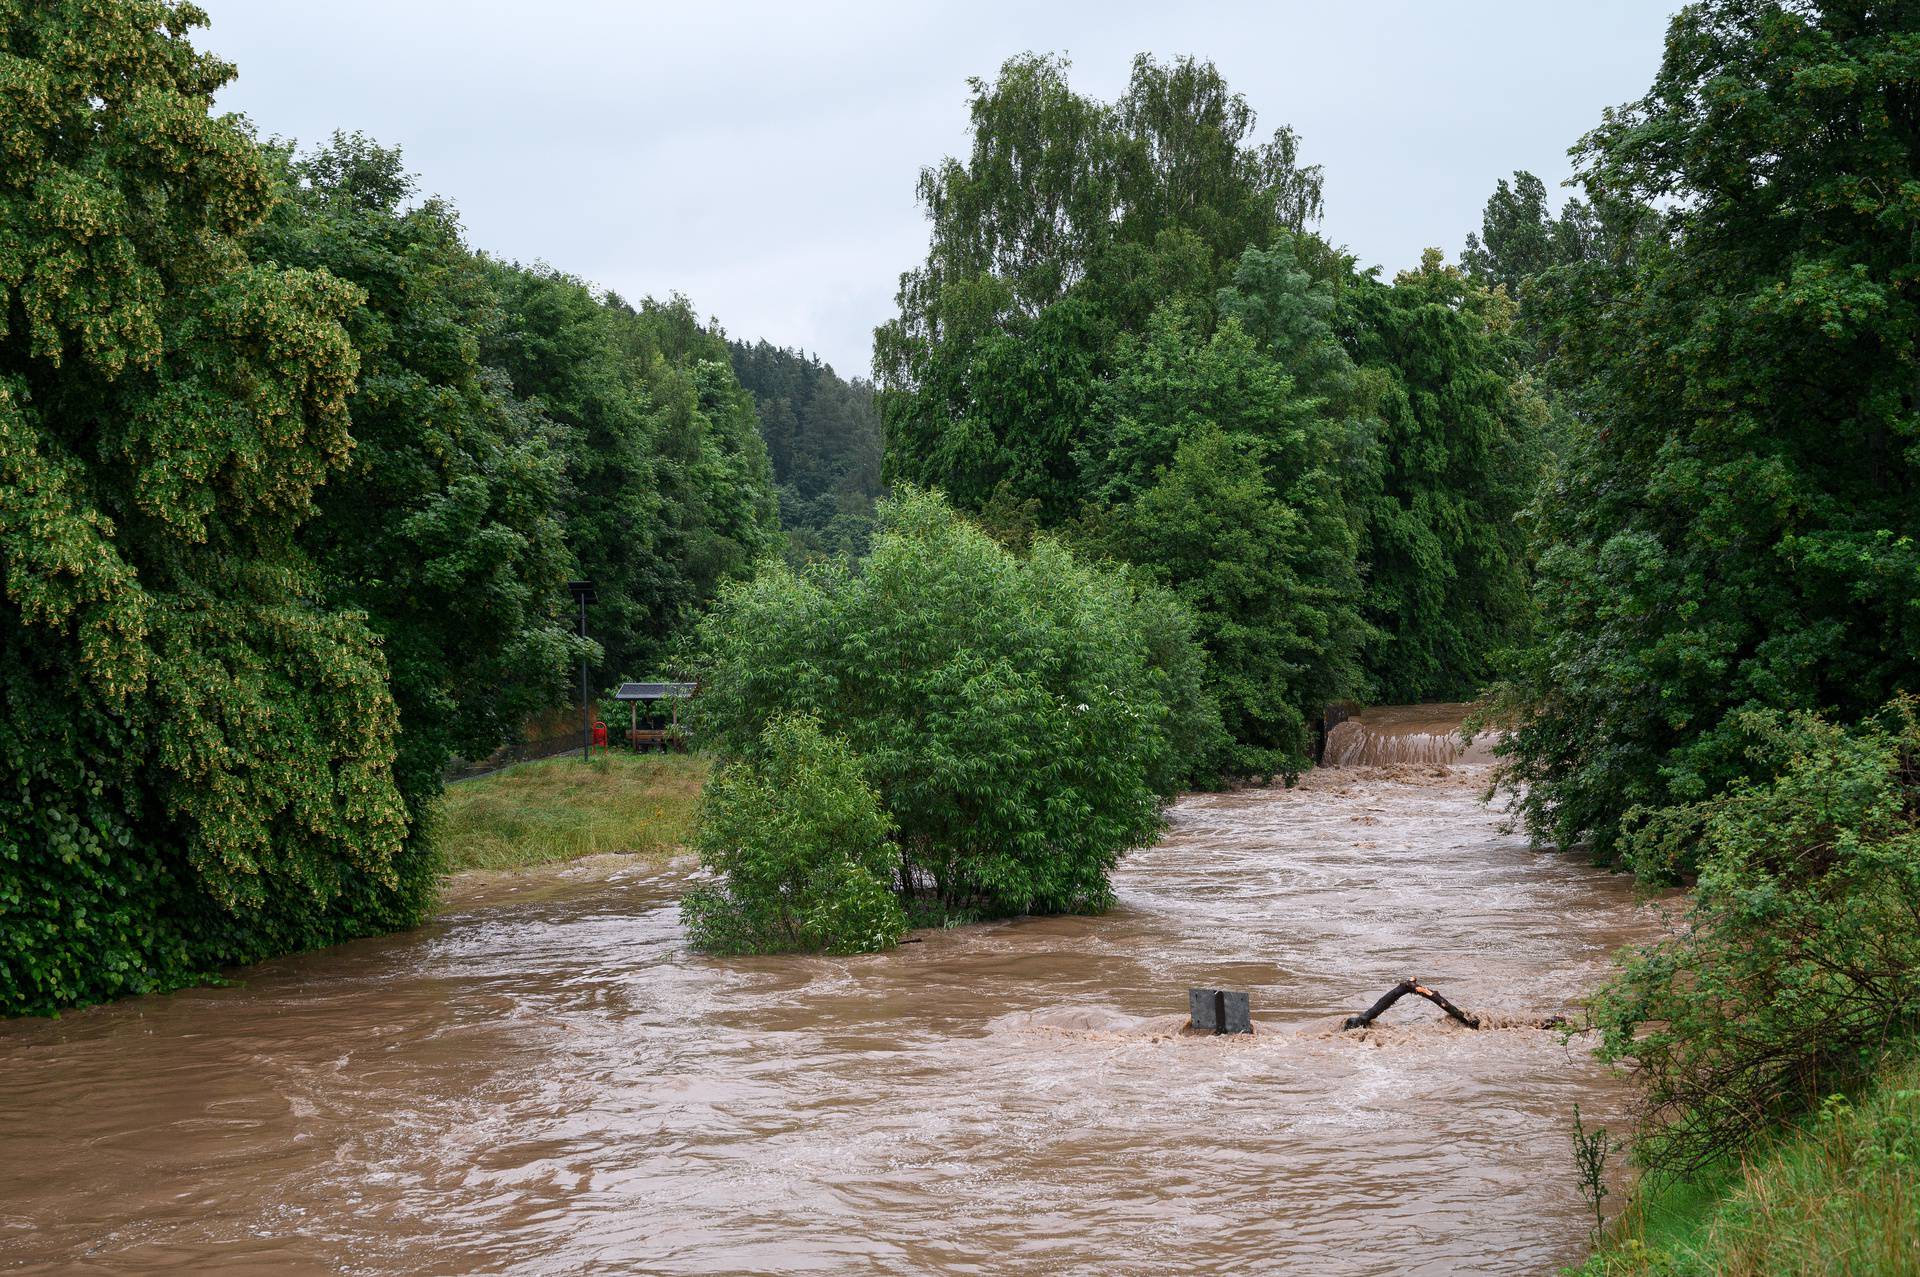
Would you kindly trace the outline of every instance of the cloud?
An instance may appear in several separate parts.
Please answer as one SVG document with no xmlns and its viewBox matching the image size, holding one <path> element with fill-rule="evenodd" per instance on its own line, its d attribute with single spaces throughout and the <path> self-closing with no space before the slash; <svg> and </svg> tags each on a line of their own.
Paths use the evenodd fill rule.
<svg viewBox="0 0 1920 1277">
<path fill-rule="evenodd" d="M 580 0 L 537 6 L 461 0 L 338 0 L 323 6 L 277 0 L 200 0 L 214 20 L 199 42 L 241 68 L 220 106 L 247 113 L 263 132 L 315 142 L 344 127 L 401 147 L 425 188 L 458 204 L 473 244 L 501 256 L 547 262 L 632 297 L 681 291 L 736 336 L 817 350 L 846 375 L 867 372 L 873 327 L 890 317 L 897 276 L 923 256 L 926 226 L 912 196 L 919 169 L 966 148 L 966 77 L 991 75 L 1005 57 L 1026 50 L 1067 52 L 1082 90 L 1110 97 L 1123 86 L 1133 53 L 1210 56 L 1260 114 L 1263 129 L 1292 123 L 1328 176 L 1326 234 L 1391 271 L 1414 264 L 1429 244 L 1456 253 L 1497 177 L 1526 167 L 1553 184 L 1568 175 L 1567 149 L 1610 105 L 1641 94 L 1657 69 L 1669 3 L 1621 0 L 1602 7 L 1524 3 L 1215 4 L 857 3 L 667 5 Z"/>
</svg>

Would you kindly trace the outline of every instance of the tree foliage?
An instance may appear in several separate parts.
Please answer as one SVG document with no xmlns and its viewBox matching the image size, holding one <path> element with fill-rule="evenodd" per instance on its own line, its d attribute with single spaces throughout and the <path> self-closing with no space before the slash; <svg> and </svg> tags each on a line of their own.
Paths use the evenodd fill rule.
<svg viewBox="0 0 1920 1277">
<path fill-rule="evenodd" d="M 650 664 L 716 590 L 778 544 L 774 493 L 750 398 L 730 372 L 725 345 L 678 299 L 632 307 L 551 272 L 510 269 L 472 253 L 444 201 L 418 199 L 398 154 L 353 135 L 301 156 L 209 108 L 233 69 L 194 50 L 187 37 L 205 16 L 188 3 L 0 6 L 0 684 L 0 825 L 0 1010 L 36 1010 L 178 984 L 216 967 L 413 923 L 431 896 L 430 805 L 449 757 L 485 755 L 560 694 L 573 643 L 561 608 L 570 571 L 603 572 L 608 667 Z"/>
<path fill-rule="evenodd" d="M 392 775 L 397 719 L 379 641 L 360 615 L 339 607 L 295 543 L 321 485 L 350 459 L 348 403 L 360 364 L 347 327 L 364 294 L 323 271 L 248 260 L 246 238 L 269 212 L 272 178 L 246 129 L 209 108 L 232 68 L 194 50 L 185 37 L 205 16 L 189 4 L 72 2 L 1 8 L 0 203 L 0 680 L 0 760 L 0 1009 L 18 1012 L 170 985 L 208 968 L 414 921 L 425 905 L 431 870 Z"/>
<path fill-rule="evenodd" d="M 1102 103 L 1071 90 L 1064 60 L 1025 55 L 1008 60 L 994 82 L 972 80 L 973 151 L 966 164 L 950 159 L 922 173 L 919 192 L 933 226 L 927 262 L 901 278 L 900 316 L 875 334 L 890 477 L 944 488 L 965 509 L 980 510 L 1004 484 L 1012 501 L 1036 501 L 1050 525 L 1071 514 L 1080 491 L 1072 464 L 1076 426 L 1091 404 L 1104 353 L 1117 332 L 1136 329 L 1170 293 L 1207 302 L 1242 249 L 1318 217 L 1320 172 L 1298 164 L 1297 139 L 1286 129 L 1258 142 L 1254 113 L 1208 62 L 1136 59 L 1127 91 L 1118 103 Z"/>
<path fill-rule="evenodd" d="M 1526 545 L 1515 521 L 1536 477 L 1542 405 L 1522 376 L 1525 350 L 1499 297 L 1436 260 L 1386 286 L 1309 231 L 1320 215 L 1321 172 L 1300 164 L 1298 138 L 1286 128 L 1261 141 L 1252 111 L 1207 62 L 1136 60 L 1127 92 L 1110 105 L 1073 92 L 1063 61 L 1023 56 L 973 86 L 971 155 L 925 171 L 919 191 L 933 228 L 926 264 L 901 278 L 898 318 L 875 334 L 889 475 L 945 490 L 958 506 L 1014 539 L 1052 528 L 1136 565 L 1179 591 L 1199 615 L 1236 749 L 1220 761 L 1231 769 L 1293 773 L 1305 764 L 1309 723 L 1335 698 L 1469 696 L 1490 677 L 1494 653 L 1524 637 Z M 1224 500 L 1256 530 L 1236 533 L 1203 505 Z M 1199 473 L 1200 457 L 1240 470 L 1211 478 Z"/>
<path fill-rule="evenodd" d="M 1640 1151 L 1655 1168 L 1684 1171 L 1739 1153 L 1768 1127 L 1825 1095 L 1862 1082 L 1888 1049 L 1920 1028 L 1920 783 L 1920 729 L 1912 700 L 1903 700 L 1876 721 L 1850 731 L 1807 716 L 1755 711 L 1745 717 L 1756 768 L 1770 779 L 1739 779 L 1718 797 L 1649 814 L 1628 836 L 1629 853 L 1643 869 L 1659 872 L 1681 861 L 1698 864 L 1698 880 L 1678 936 L 1634 952 L 1594 1007 L 1605 1059 L 1630 1062 L 1651 1120 Z"/>
<path fill-rule="evenodd" d="M 598 586 L 592 629 L 604 652 L 593 671 L 596 684 L 658 672 L 673 637 L 686 628 L 726 581 L 745 575 L 760 556 L 779 548 L 777 498 L 751 400 L 732 373 L 725 341 L 702 326 L 683 297 L 632 307 L 615 295 L 598 295 L 583 282 L 553 270 L 493 265 L 504 321 L 489 333 L 482 350 L 540 410 L 558 423 L 571 489 L 565 527 L 581 573 Z"/>
<path fill-rule="evenodd" d="M 1158 830 L 1160 801 L 1193 769 L 1193 753 L 1217 745 L 1217 721 L 1201 685 L 1189 618 L 1150 586 L 1081 563 L 1047 538 L 1023 558 L 998 545 L 933 496 L 911 492 L 882 504 L 871 551 L 856 567 L 830 561 L 799 570 L 768 564 L 753 581 L 730 587 L 703 628 L 705 686 L 695 706 L 698 731 L 727 760 L 755 757 L 769 723 L 791 714 L 817 716 L 844 736 L 894 827 L 895 884 L 905 895 L 930 897 L 948 911 L 1006 913 L 1099 909 L 1110 901 L 1108 874 L 1120 855 Z"/>
<path fill-rule="evenodd" d="M 1509 778 L 1535 831 L 1564 843 L 1590 837 L 1601 855 L 1614 854 L 1627 812 L 1701 800 L 1750 772 L 1748 711 L 1809 709 L 1853 720 L 1920 679 L 1920 501 L 1917 497 L 1915 231 L 1916 101 L 1920 72 L 1908 8 L 1710 0 L 1677 16 L 1656 82 L 1643 100 L 1610 115 L 1583 143 L 1584 180 L 1607 196 L 1667 209 L 1661 230 L 1638 241 L 1629 269 L 1580 268 L 1554 287 L 1558 338 L 1573 410 L 1564 459 L 1542 499 L 1536 601 L 1542 633 L 1511 679 L 1507 700 L 1524 721 L 1508 743 Z"/>
<path fill-rule="evenodd" d="M 782 717 L 768 723 L 753 753 L 726 766 L 709 781 L 702 798 L 697 840 L 704 864 L 724 877 L 721 884 L 694 888 L 680 904 L 692 946 L 712 952 L 737 953 L 823 950 L 839 953 L 870 952 L 894 946 L 906 930 L 907 918 L 892 887 L 895 862 L 888 840 L 888 821 L 845 741 L 825 735 L 813 719 Z"/>
<path fill-rule="evenodd" d="M 826 554 L 861 552 L 871 528 L 873 503 L 881 492 L 882 435 L 872 384 L 863 380 L 845 381 L 818 359 L 762 341 L 752 344 L 729 342 L 734 373 L 754 398 L 760 426 L 778 488 L 781 525 L 788 535 L 790 555 L 801 560 Z"/>
<path fill-rule="evenodd" d="M 356 136 L 336 135 L 330 144 L 296 160 L 281 150 L 268 155 L 280 170 L 280 199 L 248 244 L 254 260 L 322 271 L 360 287 L 366 300 L 345 319 L 361 368 L 348 404 L 355 447 L 347 465 L 321 489 L 300 538 L 339 605 L 362 611 L 381 640 L 401 721 L 395 770 L 417 821 L 451 757 L 484 758 L 513 736 L 526 715 L 563 697 L 570 655 L 565 584 L 572 561 L 559 518 L 567 483 L 553 425 L 517 396 L 504 376 L 480 363 L 480 337 L 501 323 L 499 303 L 484 264 L 465 246 L 453 209 L 438 199 L 407 207 L 414 185 L 397 152 Z"/>
<path fill-rule="evenodd" d="M 1376 695 L 1388 701 L 1470 698 L 1493 678 L 1495 657 L 1523 640 L 1528 628 L 1527 545 L 1518 517 L 1533 495 L 1542 470 L 1541 431 L 1547 405 L 1516 377 L 1518 362 L 1505 299 L 1475 285 L 1430 249 L 1419 269 L 1401 274 L 1390 288 L 1366 279 L 1349 291 L 1358 360 L 1379 371 L 1377 480 L 1363 485 L 1360 558 L 1366 569 L 1367 662 Z"/>
<path fill-rule="evenodd" d="M 1176 306 L 1156 311 L 1144 340 L 1123 340 L 1088 438 L 1083 468 L 1109 513 L 1089 516 L 1084 539 L 1168 586 L 1196 615 L 1232 748 L 1217 763 L 1223 775 L 1295 774 L 1309 765 L 1309 709 L 1346 695 L 1360 680 L 1356 659 L 1362 639 L 1352 537 L 1336 472 L 1340 432 L 1231 318 L 1205 341 Z"/>
</svg>

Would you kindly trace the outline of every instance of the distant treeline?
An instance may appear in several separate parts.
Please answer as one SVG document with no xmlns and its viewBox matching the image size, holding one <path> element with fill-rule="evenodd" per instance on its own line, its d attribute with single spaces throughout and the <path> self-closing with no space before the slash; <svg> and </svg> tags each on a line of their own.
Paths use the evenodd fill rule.
<svg viewBox="0 0 1920 1277">
<path fill-rule="evenodd" d="M 881 473 L 883 438 L 872 385 L 863 379 L 844 380 L 818 358 L 761 341 L 754 344 L 729 343 L 735 375 L 756 400 L 760 427 L 778 488 L 781 526 L 787 531 L 790 557 L 798 560 L 863 551 L 872 528 L 874 503 L 883 491 Z"/>
</svg>

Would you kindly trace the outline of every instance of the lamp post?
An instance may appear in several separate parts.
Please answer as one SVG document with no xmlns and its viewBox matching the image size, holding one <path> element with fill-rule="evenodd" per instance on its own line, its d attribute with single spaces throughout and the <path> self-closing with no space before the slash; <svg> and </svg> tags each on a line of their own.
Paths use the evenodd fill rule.
<svg viewBox="0 0 1920 1277">
<path fill-rule="evenodd" d="M 580 688 L 583 734 L 583 761 L 590 761 L 592 737 L 588 682 L 588 661 L 584 643 L 587 637 L 586 619 L 588 603 L 594 601 L 597 597 L 594 585 L 590 580 L 570 580 L 568 587 L 578 606 L 578 631 L 583 643 L 580 659 Z"/>
</svg>

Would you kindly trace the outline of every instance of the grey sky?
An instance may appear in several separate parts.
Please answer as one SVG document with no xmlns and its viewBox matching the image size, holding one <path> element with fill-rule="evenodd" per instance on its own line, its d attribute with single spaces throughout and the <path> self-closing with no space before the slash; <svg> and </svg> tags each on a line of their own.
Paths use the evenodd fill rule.
<svg viewBox="0 0 1920 1277">
<path fill-rule="evenodd" d="M 199 0 L 214 22 L 198 39 L 241 69 L 220 105 L 248 113 L 263 132 L 317 143 L 336 128 L 359 129 L 402 150 L 426 189 L 458 204 L 473 244 L 505 257 L 544 261 L 631 297 L 682 291 L 733 335 L 814 349 L 845 374 L 867 374 L 873 326 L 890 316 L 897 275 L 924 255 L 925 224 L 912 196 L 920 167 L 966 149 L 965 80 L 1026 49 L 1067 53 L 1077 87 L 1105 98 L 1118 93 L 1136 51 L 1209 57 L 1258 112 L 1263 133 L 1288 122 L 1302 134 L 1304 158 L 1327 169 L 1326 233 L 1368 262 L 1399 270 L 1433 244 L 1456 256 L 1497 177 L 1527 167 L 1554 185 L 1570 171 L 1565 151 L 1607 106 L 1639 96 L 1653 78 L 1673 0 L 1211 4 L 987 2 L 927 5 L 849 0 L 802 4 L 456 0 Z"/>
</svg>

